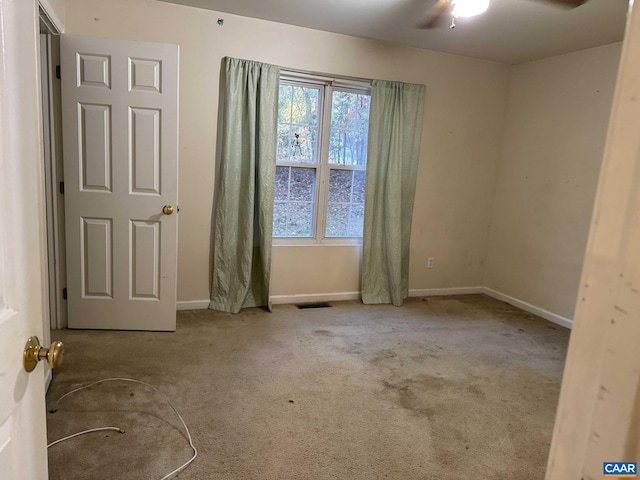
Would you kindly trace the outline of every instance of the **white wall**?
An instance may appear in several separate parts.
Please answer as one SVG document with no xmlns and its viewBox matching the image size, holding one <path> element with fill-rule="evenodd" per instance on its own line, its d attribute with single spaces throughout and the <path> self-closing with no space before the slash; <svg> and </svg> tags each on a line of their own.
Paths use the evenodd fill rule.
<svg viewBox="0 0 640 480">
<path fill-rule="evenodd" d="M 427 100 L 411 244 L 410 289 L 476 286 L 482 284 L 495 180 L 504 125 L 510 67 L 484 61 L 395 45 L 149 0 L 66 0 L 66 33 L 180 44 L 180 218 L 178 272 L 178 299 L 184 302 L 209 298 L 211 217 L 213 197 L 220 67 L 223 57 L 232 56 L 309 70 L 426 84 Z M 274 248 L 272 294 L 281 295 L 358 291 L 360 247 L 354 246 L 279 247 Z M 426 270 L 427 256 L 436 256 L 436 269 Z M 222 28 L 215 23 L 220 16 L 226 20 Z"/>
<path fill-rule="evenodd" d="M 572 318 L 574 310 L 607 130 L 621 48 L 621 44 L 617 43 L 520 65 L 513 67 L 502 155 L 498 176 L 491 229 L 485 286 L 566 318 Z"/>
</svg>

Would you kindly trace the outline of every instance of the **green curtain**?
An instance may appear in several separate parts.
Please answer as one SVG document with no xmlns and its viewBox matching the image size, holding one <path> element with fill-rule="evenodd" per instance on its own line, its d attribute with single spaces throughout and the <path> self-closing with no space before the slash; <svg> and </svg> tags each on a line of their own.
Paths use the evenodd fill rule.
<svg viewBox="0 0 640 480">
<path fill-rule="evenodd" d="M 365 200 L 365 211 L 363 237 L 362 284 L 362 299 L 365 304 L 390 303 L 400 307 L 408 294 L 409 249 L 411 225 L 421 137 L 426 86 L 375 80 L 372 86 Z"/>
<path fill-rule="evenodd" d="M 211 301 L 208 308 L 234 313 L 245 307 L 260 306 L 270 306 L 269 296 L 276 155 L 278 95 L 280 68 L 272 65 L 226 57 L 226 61 L 221 160 L 214 223 L 214 245 Z"/>
</svg>

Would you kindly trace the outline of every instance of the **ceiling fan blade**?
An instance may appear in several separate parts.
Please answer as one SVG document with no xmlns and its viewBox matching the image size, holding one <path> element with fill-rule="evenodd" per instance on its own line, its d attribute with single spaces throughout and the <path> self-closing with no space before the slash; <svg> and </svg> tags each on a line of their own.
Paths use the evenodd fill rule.
<svg viewBox="0 0 640 480">
<path fill-rule="evenodd" d="M 543 1 L 547 3 L 551 3 L 562 7 L 573 8 L 578 7 L 582 5 L 588 1 L 589 0 L 540 0 L 538 1 Z"/>
<path fill-rule="evenodd" d="M 435 28 L 445 24 L 448 20 L 447 16 L 452 11 L 452 0 L 439 0 L 427 13 L 423 20 L 417 24 L 417 28 L 428 29 Z"/>
</svg>

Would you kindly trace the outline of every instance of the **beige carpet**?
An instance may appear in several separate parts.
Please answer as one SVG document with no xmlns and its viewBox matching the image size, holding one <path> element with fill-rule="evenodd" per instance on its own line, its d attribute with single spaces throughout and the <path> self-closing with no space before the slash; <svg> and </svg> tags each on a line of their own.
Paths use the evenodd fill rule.
<svg viewBox="0 0 640 480">
<path fill-rule="evenodd" d="M 171 399 L 191 430 L 200 457 L 177 478 L 224 480 L 315 480 L 436 479 L 440 480 L 543 479 L 569 331 L 482 295 L 407 300 L 402 308 L 390 306 L 364 306 L 357 302 L 335 302 L 332 308 L 299 310 L 292 306 L 277 306 L 273 314 L 254 308 L 235 315 L 206 311 L 179 312 L 176 333 L 84 331 L 56 331 L 53 335 L 66 343 L 65 363 L 56 372 L 48 394 L 48 408 L 58 410 L 47 415 L 50 441 L 84 429 L 110 425 L 122 427 L 127 433 L 103 432 L 80 436 L 49 449 L 50 479 L 158 480 L 192 455 L 176 417 L 158 394 L 140 385 L 103 383 L 66 398 L 56 406 L 54 400 L 73 388 L 105 377 L 132 377 L 152 384 Z"/>
</svg>

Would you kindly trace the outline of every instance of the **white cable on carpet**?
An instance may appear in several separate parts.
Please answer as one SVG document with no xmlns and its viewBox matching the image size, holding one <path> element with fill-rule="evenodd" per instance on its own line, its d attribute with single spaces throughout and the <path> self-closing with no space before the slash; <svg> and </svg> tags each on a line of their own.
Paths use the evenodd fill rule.
<svg viewBox="0 0 640 480">
<path fill-rule="evenodd" d="M 114 430 L 120 433 L 124 433 L 124 431 L 117 427 L 101 427 L 99 428 L 95 428 L 79 432 L 57 440 L 47 445 L 47 449 L 48 448 L 64 441 L 86 434 L 94 432 L 109 430 Z"/>
<path fill-rule="evenodd" d="M 113 378 L 108 378 L 96 381 L 70 391 L 58 398 L 55 403 L 56 407 L 61 400 L 70 395 L 100 383 L 115 381 L 129 382 L 143 385 L 149 387 L 157 393 L 163 396 L 165 401 L 172 409 L 180 420 L 186 433 L 186 438 L 194 453 L 192 457 L 185 463 L 168 474 L 164 476 L 161 480 L 167 480 L 184 469 L 196 459 L 198 452 L 193 443 L 190 432 L 185 422 L 182 417 L 167 397 L 150 384 L 138 380 L 127 378 L 115 377 Z M 117 430 L 123 433 L 122 430 L 116 427 L 101 427 L 103 428 L 93 429 L 77 433 L 55 441 L 48 445 L 48 447 L 83 434 L 101 430 Z"/>
</svg>

